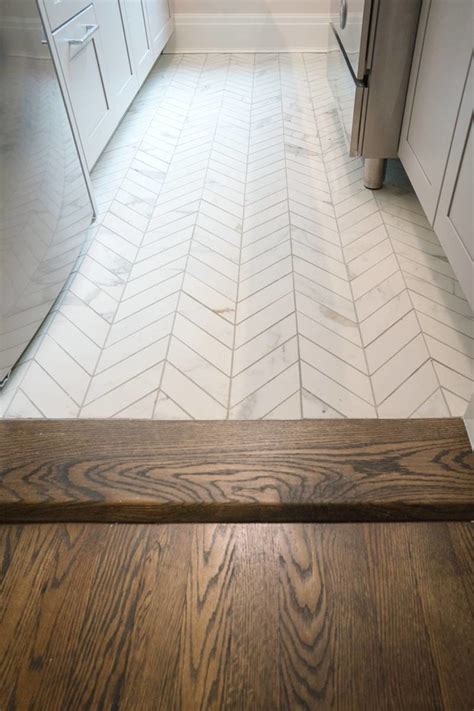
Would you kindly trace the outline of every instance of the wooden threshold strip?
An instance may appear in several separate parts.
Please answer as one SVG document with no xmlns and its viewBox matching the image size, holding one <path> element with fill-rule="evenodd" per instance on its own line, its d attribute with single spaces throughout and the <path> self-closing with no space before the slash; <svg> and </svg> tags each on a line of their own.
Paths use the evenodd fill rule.
<svg viewBox="0 0 474 711">
<path fill-rule="evenodd" d="M 308 420 L 297 421 L 191 422 L 116 420 L 7 420 L 0 422 L 0 521 L 8 522 L 305 522 L 396 521 L 419 520 L 468 520 L 474 518 L 474 458 L 462 419 L 432 419 L 426 420 Z"/>
</svg>

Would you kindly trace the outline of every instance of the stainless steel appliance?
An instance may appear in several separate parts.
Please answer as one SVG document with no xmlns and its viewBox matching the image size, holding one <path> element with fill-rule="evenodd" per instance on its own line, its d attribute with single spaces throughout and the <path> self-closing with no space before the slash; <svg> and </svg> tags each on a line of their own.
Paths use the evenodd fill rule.
<svg viewBox="0 0 474 711">
<path fill-rule="evenodd" d="M 367 188 L 376 189 L 382 187 L 385 170 L 385 159 L 397 157 L 399 140 L 411 64 L 421 4 L 421 0 L 331 0 L 331 27 L 336 40 L 335 48 L 329 52 L 328 76 L 347 137 L 350 155 L 363 157 L 365 161 L 365 183 Z"/>
<path fill-rule="evenodd" d="M 83 245 L 87 230 L 93 218 L 93 204 L 79 157 L 35 0 L 0 0 L 0 386 L 4 384 L 12 368 L 20 357 L 51 308 L 72 270 Z"/>
</svg>

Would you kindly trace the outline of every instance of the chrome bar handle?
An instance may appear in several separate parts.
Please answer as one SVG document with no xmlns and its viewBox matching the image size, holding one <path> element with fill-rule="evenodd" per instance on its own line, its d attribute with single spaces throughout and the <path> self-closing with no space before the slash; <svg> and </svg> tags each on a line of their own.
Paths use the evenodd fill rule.
<svg viewBox="0 0 474 711">
<path fill-rule="evenodd" d="M 69 45 L 80 46 L 84 46 L 92 37 L 99 29 L 99 24 L 85 24 L 86 31 L 83 37 L 78 39 L 68 39 L 67 42 Z"/>
</svg>

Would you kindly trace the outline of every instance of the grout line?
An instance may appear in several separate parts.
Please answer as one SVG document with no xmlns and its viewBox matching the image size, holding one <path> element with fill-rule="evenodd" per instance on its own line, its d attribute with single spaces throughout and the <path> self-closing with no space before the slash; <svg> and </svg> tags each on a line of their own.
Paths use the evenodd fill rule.
<svg viewBox="0 0 474 711">
<path fill-rule="evenodd" d="M 183 273 L 183 277 L 180 288 L 169 339 L 168 349 L 165 358 L 165 366 L 163 370 L 157 394 L 154 411 L 155 413 L 156 405 L 161 389 L 165 371 L 168 362 L 170 349 L 177 316 L 179 312 L 179 305 L 181 300 L 185 278 L 188 270 L 188 265 L 197 222 L 197 218 L 199 214 L 199 204 L 198 206 L 192 232 L 189 242 L 189 246 L 186 258 L 186 262 Z M 182 131 L 189 120 L 197 90 L 209 59 L 209 55 L 205 54 L 202 59 L 201 69 L 194 87 L 194 92 L 183 124 Z M 206 169 L 202 181 L 201 195 L 199 202 L 203 200 L 204 193 L 211 155 L 211 150 L 209 150 Z M 216 119 L 214 129 L 214 135 L 210 142 L 211 147 L 217 131 L 219 114 L 218 112 Z M 227 72 L 224 87 L 227 80 L 228 70 L 231 58 L 227 58 Z M 207 113 L 212 102 L 208 101 L 204 110 Z M 217 92 L 222 95 L 221 102 L 221 107 L 224 94 L 224 90 Z M 202 106 L 200 106 L 198 111 L 202 111 Z M 205 120 L 202 125 L 207 125 Z M 180 143 L 178 137 L 177 145 Z M 203 134 L 198 132 L 198 136 Z"/>
<path fill-rule="evenodd" d="M 346 269 L 347 278 L 351 292 L 355 315 L 358 329 L 366 366 L 366 370 L 369 381 L 373 399 L 373 403 L 368 403 L 373 405 L 375 412 L 378 418 L 378 411 L 376 403 L 376 398 L 368 363 L 367 356 L 360 326 L 360 322 L 355 305 L 356 301 L 355 300 L 351 281 L 349 277 L 349 270 L 344 251 L 344 247 L 341 236 L 341 231 L 339 225 L 339 219 L 336 218 L 341 249 Z M 314 95 L 310 88 L 310 99 L 312 103 L 316 124 L 318 127 L 318 114 L 314 104 Z M 331 194 L 331 201 L 333 204 L 333 197 L 332 199 L 333 189 L 329 177 L 329 175 L 327 175 L 328 186 Z M 309 79 L 307 71 L 307 65 L 303 54 L 303 61 L 308 79 L 309 84 Z M 325 164 L 324 150 L 323 148 L 323 161 Z M 336 122 L 338 119 L 336 116 Z"/>
<path fill-rule="evenodd" d="M 374 403 L 372 403 L 364 397 L 363 397 L 349 387 L 343 383 L 339 382 L 336 378 L 324 371 L 319 368 L 312 363 L 305 359 L 302 359 L 302 363 L 319 373 L 324 377 L 329 380 L 330 380 L 343 389 L 362 402 L 370 406 L 375 407 Z M 337 409 L 328 403 L 325 403 L 333 409 Z M 318 396 L 314 396 L 320 399 L 322 399 Z"/>
<path fill-rule="evenodd" d="M 267 419 L 269 415 L 270 415 L 283 405 L 286 405 L 295 395 L 299 395 L 299 389 L 298 389 L 290 395 L 283 401 L 274 407 L 261 417 L 261 419 Z M 284 418 L 268 418 L 271 419 L 285 420 L 288 418 L 282 417 Z M 300 418 L 303 419 L 303 417 Z"/>
<path fill-rule="evenodd" d="M 176 305 L 170 330 L 168 345 L 165 355 L 160 379 L 156 393 L 156 397 L 153 409 L 152 417 L 154 420 L 159 396 L 161 391 L 165 373 L 169 360 L 169 355 L 177 316 L 179 312 L 179 306 L 183 290 L 184 282 L 186 277 L 190 254 L 199 211 L 199 205 L 197 206 L 198 213 L 194 213 L 194 223 L 192 227 L 185 264 L 182 274 L 181 284 L 178 293 Z M 198 87 L 203 75 L 208 59 L 208 55 L 203 55 L 199 73 L 195 81 L 193 94 L 189 103 L 188 108 L 184 117 L 181 129 L 176 141 L 175 152 L 186 125 L 190 120 L 192 110 Z M 201 193 L 201 200 L 203 192 L 207 170 L 203 178 L 203 187 Z M 174 151 L 170 164 L 170 168 L 174 158 L 179 161 Z M 208 158 L 208 166 L 210 158 Z"/>
<path fill-rule="evenodd" d="M 378 408 L 372 378 L 388 361 L 421 335 L 427 352 L 427 359 L 381 402 L 387 401 L 417 372 L 429 363 L 434 371 L 438 387 L 411 413 L 410 417 L 439 390 L 449 413 L 451 412 L 445 392 L 452 392 L 442 385 L 435 364 L 439 364 L 457 373 L 453 367 L 435 359 L 431 354 L 428 337 L 469 358 L 463 352 L 424 332 L 420 319 L 421 313 L 433 321 L 460 333 L 467 340 L 470 336 L 423 311 L 418 311 L 414 304 L 415 295 L 418 291 L 407 286 L 411 279 L 430 284 L 427 280 L 402 269 L 400 262 L 403 258 L 411 263 L 431 269 L 424 264 L 396 249 L 394 244 L 400 244 L 435 260 L 436 256 L 411 243 L 391 234 L 392 223 L 395 219 L 401 224 L 393 227 L 398 233 L 430 245 L 435 243 L 407 230 L 413 224 L 421 230 L 430 230 L 415 221 L 423 215 L 403 205 L 399 197 L 393 197 L 390 192 L 379 196 L 371 196 L 359 204 L 361 191 L 360 177 L 354 180 L 353 176 L 360 173 L 360 166 L 355 167 L 355 161 L 345 157 L 343 143 L 339 138 L 340 132 L 324 82 L 324 61 L 313 63 L 305 53 L 283 58 L 281 53 L 273 53 L 260 62 L 257 54 L 253 53 L 250 61 L 239 62 L 239 55 L 225 54 L 220 57 L 202 53 L 197 62 L 181 55 L 176 62 L 165 64 L 165 69 L 170 75 L 162 74 L 163 83 L 159 80 L 159 69 L 156 75 L 157 83 L 151 86 L 152 91 L 134 101 L 136 111 L 126 114 L 122 123 L 123 134 L 116 135 L 119 145 L 109 146 L 104 153 L 104 163 L 97 172 L 98 195 L 101 196 L 98 220 L 86 241 L 83 252 L 75 267 L 62 295 L 72 294 L 80 307 L 90 309 L 90 316 L 97 315 L 104 323 L 105 337 L 101 346 L 60 310 L 60 303 L 53 312 L 52 319 L 59 312 L 87 341 L 86 346 L 99 350 L 91 375 L 53 336 L 49 337 L 88 375 L 89 379 L 82 402 L 78 404 L 78 414 L 74 417 L 80 417 L 95 377 L 125 362 L 130 357 L 136 355 L 168 337 L 165 357 L 158 363 L 146 368 L 142 372 L 161 366 L 152 413 L 153 419 L 156 409 L 166 368 L 171 367 L 195 384 L 206 396 L 225 408 L 225 406 L 192 378 L 169 361 L 170 351 L 178 315 L 187 320 L 198 329 L 230 351 L 230 375 L 222 371 L 199 352 L 176 335 L 174 338 L 228 378 L 226 418 L 230 419 L 231 411 L 295 365 L 296 361 L 231 407 L 233 379 L 247 371 L 296 337 L 299 378 L 299 389 L 266 413 L 263 418 L 281 406 L 299 392 L 300 408 L 300 417 L 304 419 L 304 399 L 303 394 L 306 390 L 318 400 L 343 416 L 338 410 L 315 395 L 307 388 L 303 388 L 302 365 L 300 346 L 305 336 L 301 332 L 298 318 L 295 259 L 299 259 L 312 267 L 320 269 L 336 280 L 349 284 L 351 297 L 347 298 L 309 277 L 302 276 L 310 283 L 320 287 L 353 304 L 360 341 L 363 350 L 367 373 L 357 370 L 361 375 L 369 378 L 374 405 L 378 417 Z M 190 175 L 202 174 L 202 187 L 196 190 L 200 195 L 195 202 L 191 225 L 177 230 L 146 245 L 150 247 L 189 229 L 191 234 L 179 244 L 187 243 L 186 254 L 158 267 L 165 267 L 182 259 L 186 262 L 182 271 L 163 280 L 160 284 L 175 278 L 180 284 L 175 292 L 160 298 L 148 306 L 154 306 L 171 297 L 177 302 L 173 310 L 138 329 L 135 334 L 166 318 L 171 320 L 168 333 L 160 338 L 101 371 L 97 370 L 105 352 L 134 335 L 129 333 L 113 343 L 109 343 L 114 326 L 138 316 L 142 309 L 117 321 L 117 315 L 122 304 L 145 293 L 156 286 L 148 287 L 124 299 L 126 287 L 140 277 L 131 278 L 131 272 L 135 264 L 140 264 L 143 260 L 137 261 L 152 222 L 165 219 L 175 211 L 170 209 L 163 215 L 154 216 L 157 206 L 164 206 L 187 195 L 186 168 L 191 171 Z M 187 275 L 208 286 L 203 278 L 196 277 L 189 270 L 193 244 L 201 245 L 196 229 L 199 216 L 205 203 L 239 221 L 239 217 L 225 208 L 234 204 L 240 207 L 231 197 L 227 197 L 227 190 L 235 197 L 243 188 L 242 227 L 234 232 L 240 238 L 239 247 L 203 228 L 210 243 L 219 240 L 228 245 L 229 249 L 239 250 L 238 263 L 216 251 L 220 259 L 224 259 L 237 268 L 237 282 L 229 276 L 229 281 L 238 284 L 234 299 L 235 311 L 232 322 L 222 319 L 226 327 L 233 328 L 231 348 L 178 310 L 185 296 L 191 299 L 203 309 L 213 310 L 183 289 Z M 345 251 L 358 240 L 368 236 L 364 235 L 344 246 L 340 224 L 353 211 L 367 208 L 372 198 L 377 209 L 355 222 L 355 227 L 378 212 L 393 254 L 405 289 L 360 321 L 355 304 L 359 299 L 367 296 L 380 285 L 374 286 L 355 300 L 352 281 L 349 277 L 349 263 Z M 250 344 L 275 325 L 267 327 L 236 348 L 238 328 L 247 321 L 262 313 L 283 299 L 291 300 L 291 293 L 295 311 L 280 318 L 278 324 L 295 314 L 296 334 L 281 343 L 236 374 L 235 369 L 235 353 Z M 289 257 L 291 261 L 292 290 L 248 316 L 239 323 L 237 321 L 238 305 L 252 299 L 268 288 L 279 283 L 290 274 L 275 279 L 238 301 L 244 283 L 251 284 L 253 280 Z M 312 262 L 294 253 L 295 244 L 302 246 L 318 255 L 318 250 L 292 236 L 294 229 L 313 237 L 311 232 L 292 224 L 292 205 L 296 207 L 294 215 L 337 236 L 337 244 L 315 234 L 314 239 L 324 242 L 341 251 L 342 261 L 321 252 L 324 257 L 344 266 L 347 278 L 340 277 Z M 132 266 L 122 283 L 109 288 L 122 293 L 118 300 L 80 270 L 91 246 L 94 242 Z M 257 219 L 261 212 L 275 210 L 279 204 L 287 203 L 288 220 L 288 228 L 278 229 L 244 246 L 245 237 L 282 216 L 273 217 L 244 231 L 245 214 L 252 206 L 257 207 L 265 197 L 248 202 L 250 198 L 267 190 L 273 183 L 279 186 L 284 179 L 285 200 L 276 202 L 249 215 L 249 219 Z M 418 325 L 418 333 L 371 374 L 369 370 L 366 349 L 413 311 Z M 137 245 L 108 228 L 112 234 L 123 240 L 135 250 L 135 258 L 131 261 L 101 242 L 97 237 L 106 215 L 113 214 L 112 207 L 115 201 L 132 212 L 125 212 L 129 220 L 117 214 L 118 219 L 142 233 Z M 398 297 L 406 291 L 411 309 L 399 318 L 368 344 L 363 343 L 361 325 Z M 290 254 L 277 260 L 241 281 L 243 267 L 274 251 L 275 245 L 259 254 L 244 261 L 241 253 L 251 253 L 261 240 L 270 239 L 285 229 L 289 231 L 289 246 Z M 78 274 L 99 289 L 99 293 L 116 304 L 110 322 L 86 300 L 75 294 L 71 287 Z M 25 363 L 25 371 L 16 386 L 7 408 L 11 407 L 17 393 L 21 393 L 45 418 L 42 411 L 20 387 L 33 362 L 75 403 L 75 400 L 36 359 L 39 349 L 48 333 L 45 329 L 30 360 Z M 138 181 L 142 174 L 134 174 L 132 166 L 141 161 L 140 153 L 150 153 L 152 163 L 159 167 L 160 177 L 154 181 L 158 192 L 154 193 Z M 307 205 L 299 199 L 298 185 L 309 204 L 313 195 L 326 195 L 336 214 L 334 198 L 338 196 L 338 205 L 354 203 L 355 207 L 337 216 L 328 215 Z M 168 135 L 164 140 L 163 159 L 154 154 L 160 151 L 159 138 L 160 125 L 156 122 L 164 115 L 169 124 L 174 121 L 181 126 L 172 137 Z M 150 206 L 151 214 L 147 217 L 119 200 L 118 196 L 123 189 L 131 197 Z M 215 194 L 215 204 L 205 197 L 207 180 L 211 173 L 218 189 L 225 189 L 225 207 L 219 206 L 219 194 Z M 425 295 L 421 289 L 420 294 L 422 298 L 440 308 L 446 314 L 469 320 L 469 315 L 464 315 Z M 304 208 L 335 221 L 336 229 L 320 224 L 311 217 L 305 217 Z M 361 347 L 302 311 L 306 318 L 357 348 Z M 137 185 L 137 192 L 143 191 L 153 196 L 151 203 L 125 188 L 126 182 Z M 333 381 L 363 402 L 367 401 L 323 371 L 321 375 Z M 117 411 L 114 416 L 155 393 L 155 386 L 151 391 Z M 306 142 L 316 155 L 299 159 L 298 150 L 304 151 Z M 121 147 L 119 143 L 135 132 L 139 137 L 137 141 Z M 148 224 L 144 231 L 133 225 L 133 213 L 140 216 L 140 222 Z M 205 255 L 194 258 L 217 274 L 222 274 L 219 270 L 206 264 Z M 91 402 L 95 402 L 133 379 L 134 375 Z M 166 395 L 169 400 L 191 419 L 196 419 L 172 398 Z M 392 254 L 364 270 L 354 278 L 364 277 L 367 271 L 376 267 Z M 286 143 L 290 136 L 294 142 L 295 152 L 286 151 Z M 232 229 L 214 217 L 209 216 L 223 231 Z M 343 363 L 350 363 L 314 341 L 317 345 Z M 229 136 L 235 136 L 235 146 L 222 135 L 229 126 Z M 178 70 L 182 67 L 190 67 L 190 77 L 182 76 Z M 282 158 L 273 160 L 272 153 L 279 151 L 282 144 L 283 150 Z M 205 168 L 196 168 L 205 153 L 207 163 Z M 214 82 L 210 91 L 202 84 L 203 79 Z M 239 111 L 242 105 L 249 120 L 245 123 Z M 112 270 L 92 257 L 88 257 L 101 268 Z M 261 94 L 256 98 L 257 85 L 259 81 L 263 82 Z M 434 285 L 442 292 L 459 298 L 455 293 Z M 242 173 L 245 162 L 245 182 L 234 176 Z M 227 299 L 233 300 L 213 287 L 207 287 Z M 300 138 L 301 134 L 312 134 L 307 142 Z M 294 120 L 293 124 L 284 114 L 288 102 L 287 112 Z M 176 177 L 173 167 L 177 163 L 181 166 Z M 180 222 L 182 218 L 167 222 L 165 226 Z M 320 187 L 325 180 L 328 189 L 328 193 Z M 209 150 L 202 151 L 203 142 L 209 145 Z M 442 272 L 438 272 L 446 279 L 455 280 Z M 212 253 L 213 248 L 203 244 L 205 249 Z M 224 169 L 231 170 L 231 176 L 225 175 Z M 245 153 L 243 137 L 246 137 L 247 148 Z M 297 193 L 297 199 L 291 197 L 292 191 Z M 236 73 L 230 74 L 235 62 Z M 321 106 L 316 107 L 321 94 Z M 157 253 L 158 258 L 168 249 Z M 174 190 L 175 183 L 182 185 Z M 260 175 L 249 180 L 250 175 Z M 208 117 L 215 115 L 215 122 Z M 313 125 L 317 133 L 313 137 Z M 278 242 L 277 248 L 286 242 Z M 141 276 L 153 273 L 153 269 Z M 281 162 L 284 167 L 276 169 Z M 411 214 L 415 223 L 409 220 Z M 150 166 L 145 160 L 144 167 Z M 213 137 L 208 139 L 213 129 Z M 106 187 L 110 182 L 112 189 Z M 434 267 L 431 272 L 438 273 Z M 319 369 L 308 363 L 311 368 Z"/>
<path fill-rule="evenodd" d="M 400 265 L 398 254 L 393 245 L 392 238 L 385 221 L 384 212 L 382 208 L 379 208 L 384 226 L 399 268 L 405 287 L 407 295 L 411 305 L 422 337 L 436 381 L 437 382 L 448 411 L 451 414 L 448 402 L 444 394 L 438 374 L 433 364 L 433 359 L 423 330 L 421 324 L 418 314 L 405 278 L 405 275 Z M 375 198 L 378 205 L 377 196 Z"/>
<path fill-rule="evenodd" d="M 290 251 L 292 270 L 293 300 L 295 312 L 296 330 L 296 339 L 298 359 L 299 392 L 300 410 L 300 418 L 303 419 L 303 380 L 301 350 L 300 342 L 301 338 L 298 314 L 296 291 L 295 264 L 295 258 L 293 246 L 292 225 L 290 205 L 289 173 L 286 146 L 286 135 L 284 117 L 285 112 L 284 105 L 284 94 L 285 88 L 282 78 L 281 55 L 278 55 L 278 64 L 281 104 L 281 114 L 283 126 L 283 147 L 286 178 L 287 208 L 288 212 Z"/>
<path fill-rule="evenodd" d="M 253 396 L 278 378 L 284 373 L 291 369 L 294 365 L 298 363 L 298 360 L 294 360 L 291 364 L 283 366 L 282 370 L 277 373 L 264 383 L 262 383 L 259 387 L 255 389 L 247 395 L 230 407 L 230 411 L 241 405 L 247 400 Z M 263 419 L 263 416 L 257 419 Z"/>
<path fill-rule="evenodd" d="M 155 346 L 165 339 L 169 337 L 168 333 L 163 335 L 158 336 L 151 342 L 139 348 L 128 355 L 103 368 L 99 371 L 96 371 L 96 377 L 101 376 L 105 374 L 109 371 L 118 366 L 120 366 L 127 360 Z"/>
<path fill-rule="evenodd" d="M 398 390 L 406 383 L 419 371 L 423 368 L 426 364 L 431 362 L 430 355 L 428 351 L 428 356 L 421 364 L 416 367 L 414 371 L 410 373 L 407 377 L 398 384 L 396 388 L 387 395 L 383 400 L 379 402 L 377 406 L 379 407 L 393 396 L 396 392 Z"/>
<path fill-rule="evenodd" d="M 244 186 L 242 220 L 242 225 L 240 237 L 239 256 L 237 278 L 237 289 L 235 303 L 233 338 L 231 353 L 230 376 L 226 420 L 230 419 L 231 404 L 234 375 L 234 359 L 236 348 L 237 320 L 237 306 L 239 302 L 240 280 L 242 261 L 243 238 L 244 232 L 243 228 L 245 220 L 248 187 L 249 157 L 251 150 L 252 118 L 252 109 L 255 87 L 255 73 L 256 57 L 253 53 L 251 63 L 249 62 L 246 67 L 248 73 L 251 69 L 251 86 L 249 86 L 249 81 L 247 75 L 246 90 L 249 94 L 250 98 L 248 105 L 247 136 L 246 174 Z"/>
<path fill-rule="evenodd" d="M 426 402 L 432 398 L 434 394 L 438 392 L 439 388 L 437 387 L 421 404 L 416 406 L 414 410 L 408 415 L 407 419 L 411 419 L 418 410 L 425 405 Z M 450 412 L 449 410 L 448 408 L 448 412 Z"/>
<path fill-rule="evenodd" d="M 293 334 L 280 343 L 279 343 L 261 356 L 247 365 L 235 374 L 235 377 L 238 377 L 253 368 L 256 364 L 260 363 L 269 356 L 273 355 L 277 350 L 282 349 L 290 343 L 293 339 L 297 339 L 298 335 L 296 331 Z M 286 319 L 281 319 L 280 323 Z"/>
<path fill-rule="evenodd" d="M 144 128 L 141 140 L 134 145 L 134 155 L 135 157 L 142 144 L 146 133 L 152 124 L 154 119 L 172 84 L 178 69 L 183 61 L 183 56 L 175 66 L 169 81 L 164 89 L 163 95 L 158 102 L 158 106 L 149 117 L 147 115 L 147 128 Z M 112 321 L 109 325 L 107 335 L 101 348 L 101 352 L 98 356 L 96 364 L 92 374 L 82 402 L 79 411 L 79 418 L 86 402 L 87 396 L 99 364 L 102 353 L 106 346 L 110 335 L 111 329 L 115 321 L 115 316 L 120 305 L 120 299 Z M 120 182 L 115 194 L 118 194 L 120 187 L 126 179 L 133 161 L 132 158 L 128 169 Z M 146 229 L 143 233 L 140 245 L 137 245 L 137 255 L 146 232 Z M 124 293 L 128 280 L 128 276 L 123 285 L 122 294 Z M 127 115 L 123 118 L 128 118 Z M 109 203 L 112 204 L 113 200 Z"/>
<path fill-rule="evenodd" d="M 229 373 L 225 372 L 222 368 L 214 363 L 201 352 L 197 351 L 195 347 L 186 342 L 182 337 L 173 334 L 173 338 L 187 349 L 191 351 L 196 355 L 202 360 L 206 362 L 211 368 L 216 370 L 227 378 L 230 377 Z M 193 378 L 189 375 L 186 376 L 193 381 Z M 174 367 L 175 367 L 179 370 L 175 364 L 173 363 Z M 182 317 L 182 314 L 177 314 Z M 183 375 L 187 374 L 183 372 Z"/>
<path fill-rule="evenodd" d="M 151 365 L 152 366 L 145 367 L 137 373 L 120 382 L 116 384 L 106 392 L 88 401 L 82 406 L 81 411 L 83 411 L 85 407 L 88 407 L 101 400 L 102 400 L 110 394 L 122 387 L 126 385 L 134 380 L 138 377 L 161 366 L 162 370 L 164 366 L 164 361 L 163 359 L 158 362 Z M 155 391 L 154 386 L 147 394 Z M 125 409 L 124 407 L 119 409 Z"/>
</svg>

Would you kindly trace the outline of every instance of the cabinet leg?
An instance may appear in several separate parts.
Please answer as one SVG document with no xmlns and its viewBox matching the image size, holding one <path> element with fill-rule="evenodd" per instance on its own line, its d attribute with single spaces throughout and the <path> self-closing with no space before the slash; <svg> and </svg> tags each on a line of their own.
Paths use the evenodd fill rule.
<svg viewBox="0 0 474 711">
<path fill-rule="evenodd" d="M 386 159 L 365 159 L 364 164 L 364 184 L 366 188 L 373 190 L 377 190 L 383 187 L 386 168 Z"/>
</svg>

